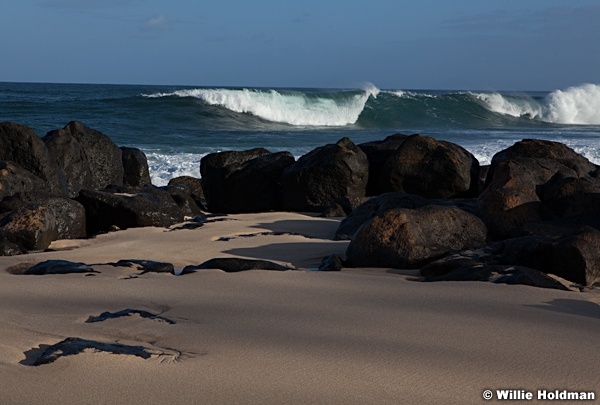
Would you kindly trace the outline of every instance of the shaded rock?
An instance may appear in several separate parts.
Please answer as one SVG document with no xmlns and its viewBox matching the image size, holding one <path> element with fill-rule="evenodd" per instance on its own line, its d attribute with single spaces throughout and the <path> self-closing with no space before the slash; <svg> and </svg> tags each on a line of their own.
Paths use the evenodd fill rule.
<svg viewBox="0 0 600 405">
<path fill-rule="evenodd" d="M 588 177 L 597 170 L 596 166 L 566 146 L 556 142 L 537 140 L 524 140 L 494 155 L 487 178 L 487 186 L 479 197 L 478 206 L 478 214 L 488 226 L 491 236 L 497 240 L 520 235 L 524 226 L 529 223 L 543 221 L 545 215 L 556 210 L 561 211 L 559 199 L 569 200 L 559 188 L 549 185 L 544 189 L 543 185 L 550 181 L 554 176 L 560 176 L 549 183 L 567 185 L 561 178 L 581 178 Z M 540 191 L 548 202 L 546 209 L 540 198 Z"/>
<path fill-rule="evenodd" d="M 346 240 L 351 239 L 354 234 L 362 225 L 370 219 L 388 210 L 400 208 L 408 208 L 412 209 L 432 205 L 455 207 L 472 214 L 476 214 L 477 204 L 477 199 L 427 199 L 418 195 L 403 193 L 386 193 L 377 197 L 373 197 L 357 207 L 342 221 L 336 231 L 335 238 L 339 240 Z"/>
<path fill-rule="evenodd" d="M 124 259 L 114 263 L 107 263 L 110 265 L 117 267 L 134 267 L 142 271 L 141 275 L 149 272 L 156 273 L 169 273 L 174 274 L 175 272 L 173 263 L 160 262 L 148 260 L 132 259 Z"/>
<path fill-rule="evenodd" d="M 547 182 L 538 188 L 538 194 L 543 206 L 542 206 L 544 217 L 549 218 L 560 218 L 573 216 L 583 214 L 591 214 L 598 213 L 600 216 L 600 179 L 588 176 L 578 178 L 572 177 L 566 177 L 558 173 Z"/>
<path fill-rule="evenodd" d="M 151 226 L 160 227 L 166 227 L 183 221 L 183 213 L 169 193 L 150 185 L 139 188 L 113 187 L 100 191 L 82 190 L 76 200 L 84 206 L 86 213 L 86 219 L 88 236 L 103 232 L 107 232 L 116 227 L 122 229 Z"/>
<path fill-rule="evenodd" d="M 355 145 L 347 138 L 343 138 L 335 144 L 331 144 L 320 147 L 299 158 L 297 162 L 285 169 L 281 178 L 282 188 L 282 201 L 284 210 L 321 212 L 337 198 L 344 197 L 364 197 L 368 180 L 369 166 L 367 158 L 363 151 Z"/>
<path fill-rule="evenodd" d="M 281 209 L 281 190 L 279 179 L 284 170 L 295 161 L 293 156 L 288 152 L 271 153 L 263 149 L 254 149 L 249 151 L 239 152 L 223 152 L 206 155 L 201 162 L 201 170 L 204 190 L 209 210 L 213 212 L 235 213 L 250 212 L 257 212 Z"/>
<path fill-rule="evenodd" d="M 497 246 L 493 245 L 491 246 L 485 246 L 479 249 L 467 250 L 448 254 L 438 259 L 427 264 L 420 269 L 420 274 L 425 277 L 436 278 L 459 269 L 468 268 L 476 268 L 498 264 L 494 254 Z"/>
<path fill-rule="evenodd" d="M 333 203 L 322 213 L 322 216 L 327 217 L 343 217 L 351 214 L 356 208 L 360 206 L 364 203 L 370 199 L 367 197 L 341 197 L 335 199 Z"/>
<path fill-rule="evenodd" d="M 63 196 L 67 196 L 67 184 L 65 176 L 58 164 L 53 158 L 44 144 L 33 129 L 26 126 L 8 122 L 0 122 L 0 160 L 5 161 L 9 161 L 23 169 L 40 178 L 47 186 L 52 194 Z"/>
<path fill-rule="evenodd" d="M 23 263 L 15 266 L 9 267 L 6 271 L 12 274 L 29 275 L 43 275 L 60 274 L 83 273 L 99 273 L 84 263 L 78 262 L 72 262 L 64 260 L 47 260 L 33 265 L 30 263 Z"/>
<path fill-rule="evenodd" d="M 439 276 L 430 275 L 425 277 L 424 281 L 432 282 L 435 281 L 485 281 L 489 282 L 516 285 L 527 285 L 536 287 L 556 289 L 569 291 L 575 289 L 566 283 L 545 273 L 529 268 L 521 266 L 497 265 L 477 265 L 479 266 L 461 267 L 450 272 Z"/>
<path fill-rule="evenodd" d="M 446 141 L 440 141 L 430 137 L 418 135 L 413 135 L 406 138 L 390 156 L 382 167 L 379 179 L 380 190 L 384 192 L 403 192 L 420 195 L 429 198 L 473 197 L 477 195 L 479 187 L 479 163 L 473 155 L 460 146 Z"/>
<path fill-rule="evenodd" d="M 122 161 L 124 173 L 123 180 L 123 185 L 135 186 L 139 186 L 151 184 L 151 180 L 149 172 L 149 168 L 146 155 L 140 149 L 128 147 L 121 147 L 122 155 Z"/>
<path fill-rule="evenodd" d="M 574 177 L 581 177 L 587 175 L 596 170 L 597 166 L 592 163 L 587 159 L 562 143 L 551 141 L 535 139 L 525 139 L 516 143 L 510 147 L 494 155 L 490 169 L 490 174 L 493 178 L 495 165 L 501 161 L 528 159 L 542 159 L 541 162 L 548 161 L 552 161 L 557 163 L 565 169 L 569 169 L 574 173 Z M 540 179 L 539 183 L 542 183 L 550 179 L 558 170 L 553 167 L 552 172 L 546 179 Z"/>
<path fill-rule="evenodd" d="M 183 269 L 182 274 L 190 273 L 196 270 L 205 269 L 219 269 L 228 272 L 237 272 L 251 270 L 270 270 L 279 271 L 294 270 L 294 268 L 289 267 L 265 260 L 259 260 L 236 258 L 213 258 L 199 265 L 195 265 L 187 266 Z"/>
<path fill-rule="evenodd" d="M 22 192 L 37 191 L 51 193 L 51 190 L 47 183 L 40 178 L 34 175 L 28 171 L 10 162 L 4 161 L 0 161 L 0 201 L 5 198 Z"/>
<path fill-rule="evenodd" d="M 542 236 L 527 236 L 503 241 L 503 246 L 498 255 L 498 261 L 503 264 L 520 265 L 556 275 L 567 280 L 586 286 L 590 286 L 600 281 L 600 231 L 592 228 L 586 228 L 575 233 L 558 237 Z"/>
<path fill-rule="evenodd" d="M 366 195 L 371 196 L 375 196 L 386 192 L 381 188 L 380 181 L 383 175 L 383 168 L 386 162 L 403 143 L 408 137 L 408 135 L 399 134 L 395 134 L 385 138 L 384 140 L 380 140 L 359 144 L 358 147 L 366 154 L 369 164 L 369 178 L 366 190 Z"/>
<path fill-rule="evenodd" d="M 386 211 L 370 220 L 360 228 L 348 246 L 346 254 L 347 258 L 346 263 L 347 267 L 372 267 L 415 268 L 444 255 L 451 251 L 458 251 L 482 245 L 486 240 L 487 231 L 485 225 L 478 217 L 454 207 L 428 206 L 422 208 L 412 209 L 397 209 Z"/>
<path fill-rule="evenodd" d="M 121 149 L 110 140 L 107 136 L 76 121 L 72 121 L 62 129 L 50 131 L 43 139 L 48 149 L 67 177 L 69 196 L 74 198 L 81 189 L 100 190 L 109 185 L 122 185 L 124 173 Z"/>
<path fill-rule="evenodd" d="M 171 179 L 168 183 L 169 186 L 182 186 L 186 187 L 192 196 L 195 200 L 197 205 L 201 207 L 205 207 L 205 197 L 204 192 L 202 186 L 202 182 L 199 178 L 195 178 L 190 176 L 180 176 Z"/>
<path fill-rule="evenodd" d="M 323 258 L 319 266 L 318 271 L 340 271 L 344 266 L 344 262 L 340 256 L 335 254 Z"/>
<path fill-rule="evenodd" d="M 58 234 L 54 215 L 48 207 L 41 205 L 31 204 L 26 207 L 18 211 L 12 212 L 0 221 L 0 233 L 7 239 L 28 251 L 37 251 L 44 250 L 49 246 L 52 241 L 57 239 Z"/>
<path fill-rule="evenodd" d="M 157 354 L 142 346 L 136 346 L 114 343 L 107 343 L 90 340 L 74 337 L 69 337 L 53 345 L 48 346 L 43 351 L 41 344 L 39 349 L 32 349 L 24 353 L 26 358 L 21 364 L 32 366 L 38 366 L 52 363 L 61 357 L 75 355 L 89 349 L 99 352 L 106 352 L 114 354 L 127 355 L 131 355 L 145 359 Z"/>
<path fill-rule="evenodd" d="M 169 324 L 176 324 L 176 322 L 172 320 L 150 312 L 144 310 L 128 309 L 115 312 L 104 312 L 97 316 L 89 316 L 85 323 L 91 323 L 102 322 L 109 319 L 114 319 L 127 316 L 135 315 L 139 315 L 140 317 L 165 322 Z"/>
<path fill-rule="evenodd" d="M 4 236 L 0 234 L 0 256 L 13 256 L 23 254 L 28 251 L 21 246 L 9 240 Z"/>
<path fill-rule="evenodd" d="M 16 194 L 11 197 L 5 198 L 0 204 L 0 212 L 15 211 L 21 210 L 31 203 L 42 205 L 48 208 L 54 214 L 57 232 L 57 239 L 77 239 L 86 237 L 86 220 L 84 207 L 76 201 L 70 199 L 37 192 L 25 192 Z"/>
<path fill-rule="evenodd" d="M 169 185 L 165 187 L 159 187 L 169 193 L 171 197 L 181 210 L 184 217 L 196 217 L 199 215 L 201 215 L 204 207 L 202 205 L 198 205 L 199 200 L 190 193 L 188 188 L 184 185 Z"/>
</svg>

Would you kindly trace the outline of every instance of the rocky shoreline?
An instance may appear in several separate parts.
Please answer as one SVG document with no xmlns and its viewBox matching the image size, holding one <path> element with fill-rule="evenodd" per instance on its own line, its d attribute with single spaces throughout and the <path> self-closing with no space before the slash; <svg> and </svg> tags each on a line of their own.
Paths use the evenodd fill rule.
<svg viewBox="0 0 600 405">
<path fill-rule="evenodd" d="M 392 135 L 383 140 L 356 145 L 348 138 L 318 148 L 296 160 L 289 152 L 272 153 L 265 149 L 213 153 L 203 157 L 200 167 L 201 179 L 188 177 L 173 178 L 167 187 L 152 186 L 145 156 L 139 149 L 116 146 L 106 135 L 75 121 L 40 138 L 31 128 L 15 123 L 0 123 L 0 255 L 9 256 L 46 250 L 54 240 L 87 238 L 121 229 L 152 226 L 165 228 L 208 213 L 229 214 L 275 211 L 310 212 L 333 217 L 345 216 L 336 233 L 336 239 L 350 240 L 345 257 L 336 255 L 323 258 L 321 270 L 361 267 L 419 269 L 423 281 L 476 280 L 564 289 L 587 289 L 600 282 L 600 168 L 566 146 L 556 142 L 526 139 L 496 154 L 489 167 L 481 167 L 476 158 L 461 146 L 422 135 Z"/>
</svg>

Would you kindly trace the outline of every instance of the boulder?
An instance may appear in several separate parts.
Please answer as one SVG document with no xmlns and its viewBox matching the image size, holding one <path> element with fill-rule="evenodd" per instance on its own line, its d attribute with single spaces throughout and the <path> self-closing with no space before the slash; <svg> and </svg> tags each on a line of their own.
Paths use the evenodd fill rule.
<svg viewBox="0 0 600 405">
<path fill-rule="evenodd" d="M 164 190 L 170 194 L 172 198 L 181 210 L 184 217 L 196 217 L 201 214 L 204 209 L 199 200 L 195 196 L 191 194 L 186 186 L 182 184 L 170 185 L 159 188 Z"/>
<path fill-rule="evenodd" d="M 54 216 L 57 230 L 57 239 L 77 239 L 86 237 L 86 222 L 85 209 L 81 204 L 74 200 L 49 194 L 37 192 L 22 192 L 10 197 L 6 198 L 0 202 L 0 212 L 18 211 L 33 203 L 47 207 Z"/>
<path fill-rule="evenodd" d="M 288 152 L 271 153 L 263 149 L 255 149 L 250 151 L 240 152 L 223 152 L 210 154 L 201 159 L 201 170 L 204 190 L 207 201 L 209 211 L 228 213 L 259 212 L 281 209 L 281 190 L 279 179 L 286 168 L 295 162 L 294 157 Z"/>
<path fill-rule="evenodd" d="M 6 239 L 28 251 L 39 251 L 44 250 L 49 246 L 52 241 L 57 239 L 57 231 L 55 217 L 51 210 L 44 205 L 31 204 L 20 210 L 13 212 L 3 218 L 0 222 L 0 232 Z"/>
<path fill-rule="evenodd" d="M 549 185 L 544 193 L 542 186 L 556 176 L 563 178 L 588 178 L 597 171 L 597 166 L 561 143 L 538 140 L 524 140 L 495 155 L 490 166 L 485 189 L 479 197 L 477 212 L 489 227 L 491 236 L 496 239 L 503 239 L 523 234 L 523 227 L 529 223 L 542 221 L 546 215 L 557 207 L 550 207 L 556 199 L 561 199 L 560 194 L 556 194 L 557 189 L 551 190 Z M 540 198 L 541 193 L 545 194 L 549 209 L 545 209 Z"/>
<path fill-rule="evenodd" d="M 579 178 L 573 177 L 566 177 L 559 172 L 547 182 L 538 188 L 538 194 L 542 204 L 543 213 L 545 218 L 562 218 L 586 214 L 595 214 L 600 215 L 600 179 L 589 176 L 584 176 Z"/>
<path fill-rule="evenodd" d="M 381 170 L 379 181 L 380 190 L 384 192 L 403 192 L 415 194 L 430 198 L 474 197 L 478 194 L 479 170 L 479 163 L 473 155 L 459 145 L 425 136 L 413 135 L 405 139 L 386 161 Z"/>
<path fill-rule="evenodd" d="M 10 162 L 4 161 L 0 161 L 0 201 L 5 198 L 22 192 L 38 191 L 42 192 L 51 193 L 51 189 L 47 183 L 37 176 L 34 175 L 28 171 Z"/>
<path fill-rule="evenodd" d="M 550 273 L 584 286 L 590 286 L 600 281 L 600 231 L 593 228 L 585 228 L 573 233 L 559 237 L 545 236 L 527 236 L 503 241 L 503 246 L 498 255 L 498 261 L 503 264 L 526 266 L 546 273 Z"/>
<path fill-rule="evenodd" d="M 112 186 L 101 191 L 82 190 L 76 200 L 84 206 L 86 213 L 87 233 L 91 235 L 110 231 L 116 228 L 121 229 L 152 226 L 157 227 L 167 227 L 183 221 L 183 213 L 169 193 L 156 187 L 148 185 L 138 188 L 133 188 Z"/>
<path fill-rule="evenodd" d="M 366 193 L 369 196 L 375 196 L 385 192 L 380 185 L 380 180 L 383 174 L 383 167 L 387 161 L 393 154 L 404 142 L 408 137 L 408 135 L 399 134 L 395 134 L 385 138 L 384 140 L 380 140 L 359 144 L 359 148 L 364 152 L 367 157 L 369 164 L 369 178 L 367 186 Z"/>
<path fill-rule="evenodd" d="M 42 141 L 32 128 L 25 126 L 10 122 L 2 122 L 0 125 L 0 160 L 5 161 L 9 161 L 36 176 L 46 183 L 51 193 L 61 196 L 67 195 L 67 182 L 63 172 Z"/>
<path fill-rule="evenodd" d="M 231 257 L 233 258 L 217 258 L 211 259 L 199 265 L 193 265 L 187 266 L 183 269 L 182 274 L 186 274 L 196 270 L 207 269 L 219 269 L 228 272 L 236 272 L 252 270 L 269 270 L 280 271 L 293 270 L 294 268 L 285 266 L 266 260 L 260 260 L 237 258 Z"/>
<path fill-rule="evenodd" d="M 124 172 L 121 149 L 110 140 L 107 136 L 76 121 L 72 121 L 62 129 L 54 130 L 47 133 L 43 140 L 51 154 L 52 154 L 67 177 L 69 197 L 75 197 L 81 189 L 100 190 L 109 185 L 123 185 Z"/>
<path fill-rule="evenodd" d="M 346 263 L 347 267 L 372 267 L 417 268 L 450 252 L 463 250 L 485 244 L 487 231 L 483 222 L 476 216 L 454 207 L 438 206 L 433 205 L 415 209 L 396 209 L 386 211 L 370 220 L 361 227 L 348 246 L 346 254 L 347 258 Z"/>
<path fill-rule="evenodd" d="M 297 162 L 285 169 L 281 178 L 282 188 L 282 201 L 284 210 L 322 212 L 337 198 L 344 197 L 364 197 L 368 180 L 369 166 L 367 158 L 363 151 L 355 145 L 347 138 L 343 138 L 335 144 L 331 144 L 320 147 L 299 158 Z"/>
<path fill-rule="evenodd" d="M 149 172 L 149 168 L 146 155 L 140 149 L 128 147 L 121 147 L 123 168 L 124 172 L 123 181 L 123 185 L 134 186 L 141 186 L 151 184 L 151 180 Z"/>
<path fill-rule="evenodd" d="M 168 183 L 169 186 L 183 186 L 187 188 L 190 193 L 196 201 L 199 206 L 205 206 L 205 197 L 201 179 L 189 176 L 180 176 L 171 179 Z"/>
</svg>

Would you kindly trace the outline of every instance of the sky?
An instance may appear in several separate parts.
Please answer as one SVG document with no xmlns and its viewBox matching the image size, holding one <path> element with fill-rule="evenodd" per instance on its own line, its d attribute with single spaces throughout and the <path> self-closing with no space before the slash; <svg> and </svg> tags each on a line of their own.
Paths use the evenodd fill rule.
<svg viewBox="0 0 600 405">
<path fill-rule="evenodd" d="M 0 81 L 31 82 L 191 85 L 198 86 L 355 88 L 371 83 L 383 89 L 552 90 L 588 83 L 600 84 L 600 0 L 293 0 L 0 0 Z"/>
</svg>

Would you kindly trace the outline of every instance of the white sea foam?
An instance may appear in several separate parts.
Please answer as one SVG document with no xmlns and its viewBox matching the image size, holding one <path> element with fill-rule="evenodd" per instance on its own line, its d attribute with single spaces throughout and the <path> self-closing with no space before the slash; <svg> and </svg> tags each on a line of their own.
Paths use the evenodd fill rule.
<svg viewBox="0 0 600 405">
<path fill-rule="evenodd" d="M 592 84 L 586 84 L 581 86 L 571 87 L 563 91 L 557 90 L 549 94 L 545 100 L 545 110 L 543 116 L 544 121 L 566 124 L 577 124 L 600 125 L 600 85 Z"/>
<path fill-rule="evenodd" d="M 244 89 L 240 90 L 226 89 L 194 89 L 180 90 L 170 93 L 157 93 L 143 96 L 153 98 L 173 96 L 198 98 L 211 105 L 217 105 L 238 113 L 249 113 L 269 121 L 283 123 L 298 126 L 341 126 L 353 124 L 357 121 L 367 102 L 370 97 L 376 98 L 380 90 L 371 84 L 365 86 L 362 92 L 355 94 L 344 94 L 340 96 L 338 93 L 331 97 L 320 95 L 311 95 L 310 93 L 269 90 Z"/>
<path fill-rule="evenodd" d="M 580 86 L 572 87 L 562 90 L 556 90 L 547 95 L 541 102 L 528 98 L 509 97 L 496 93 L 472 93 L 474 97 L 483 102 L 486 107 L 493 112 L 516 117 L 521 117 L 525 116 L 545 122 L 561 124 L 584 125 L 600 125 L 600 85 L 592 84 L 585 84 Z"/>
<path fill-rule="evenodd" d="M 200 174 L 199 168 L 201 158 L 207 154 L 184 153 L 174 154 L 170 154 L 154 152 L 146 152 L 152 184 L 159 186 L 167 185 L 170 179 L 181 176 L 189 176 L 199 178 Z"/>
</svg>

